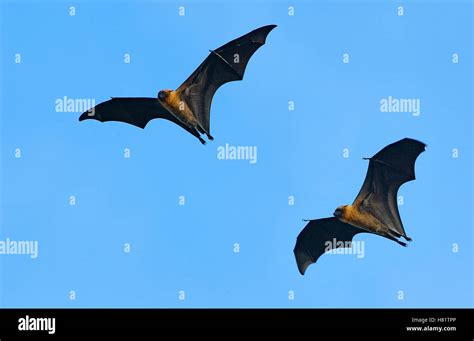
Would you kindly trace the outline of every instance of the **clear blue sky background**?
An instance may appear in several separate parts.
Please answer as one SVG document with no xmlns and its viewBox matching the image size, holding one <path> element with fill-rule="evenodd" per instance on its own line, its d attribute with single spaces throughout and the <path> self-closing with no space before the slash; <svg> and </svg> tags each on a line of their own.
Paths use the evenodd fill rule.
<svg viewBox="0 0 474 341">
<path fill-rule="evenodd" d="M 0 240 L 39 240 L 39 257 L 0 255 L 0 306 L 9 307 L 473 307 L 473 235 L 472 200 L 473 90 L 472 83 L 473 7 L 471 1 L 322 2 L 292 1 L 296 15 L 288 16 L 288 2 L 262 2 L 130 1 L 94 3 L 93 1 L 0 2 L 1 195 Z M 365 257 L 325 255 L 302 276 L 298 273 L 293 254 L 296 237 L 305 224 L 302 219 L 330 216 L 336 206 L 352 202 L 364 179 L 368 163 L 361 159 L 404 137 L 418 138 L 429 146 L 416 163 L 417 180 L 404 185 L 399 192 L 406 202 L 399 208 L 407 233 L 415 240 L 406 248 L 378 236 L 362 235 L 355 239 L 365 241 Z M 279 25 L 249 63 L 244 81 L 225 85 L 215 96 L 211 112 L 211 129 L 216 141 L 204 146 L 181 128 L 166 121 L 153 120 L 145 130 L 122 123 L 78 122 L 78 113 L 55 112 L 56 98 L 95 98 L 98 103 L 112 96 L 155 96 L 160 88 L 176 88 L 205 58 L 209 50 L 267 23 Z M 415 118 L 409 113 L 381 113 L 380 100 L 389 96 L 421 99 L 421 115 Z M 258 162 L 217 160 L 217 148 L 225 144 L 258 146 Z M 124 159 L 123 148 L 131 148 L 131 159 Z M 123 63 L 123 54 L 131 53 L 131 64 Z M 131 243 L 131 254 L 123 253 L 124 243 Z M 178 16 L 179 5 L 185 5 L 185 17 Z M 397 16 L 398 5 L 404 5 L 404 17 Z M 180 194 L 187 198 L 184 206 L 177 205 Z M 76 6 L 76 16 L 69 16 L 69 5 Z M 452 63 L 452 53 L 459 53 L 459 64 Z M 343 52 L 350 55 L 349 65 L 342 62 Z M 341 157 L 344 147 L 350 150 L 350 158 Z M 21 148 L 22 158 L 14 158 L 15 148 Z M 459 148 L 459 158 L 452 158 L 452 148 Z M 70 195 L 76 196 L 76 206 L 69 206 Z M 295 196 L 295 206 L 287 205 L 290 195 Z M 186 300 L 178 300 L 179 290 L 185 291 Z M 15 64 L 15 53 L 21 53 L 21 64 Z M 233 253 L 234 243 L 240 243 L 240 253 Z M 69 291 L 76 291 L 76 300 L 69 300 Z M 295 101 L 295 111 L 287 110 L 290 101 Z M 454 242 L 459 245 L 459 253 L 452 252 Z M 399 290 L 404 291 L 404 300 L 397 299 Z M 288 291 L 294 291 L 294 300 L 288 300 Z"/>
</svg>

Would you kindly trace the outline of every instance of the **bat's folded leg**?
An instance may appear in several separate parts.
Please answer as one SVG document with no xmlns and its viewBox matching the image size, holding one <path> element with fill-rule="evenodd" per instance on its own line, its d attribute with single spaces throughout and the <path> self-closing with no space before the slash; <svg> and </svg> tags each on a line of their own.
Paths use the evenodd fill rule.
<svg viewBox="0 0 474 341">
<path fill-rule="evenodd" d="M 404 247 L 408 246 L 407 245 L 407 243 L 400 241 L 394 238 L 392 239 L 392 237 L 387 236 L 387 238 L 394 240 L 396 242 L 400 245 Z"/>
<path fill-rule="evenodd" d="M 402 236 L 397 233 L 393 231 L 389 230 L 385 233 L 381 235 L 387 238 L 394 241 L 400 245 L 406 247 L 407 245 L 406 243 L 399 240 L 398 238 L 399 238 Z"/>
<path fill-rule="evenodd" d="M 208 133 L 199 123 L 196 128 L 199 133 L 201 134 L 205 134 L 210 141 L 213 141 L 214 140 L 213 136 Z"/>
<path fill-rule="evenodd" d="M 200 133 L 198 129 L 190 127 L 187 127 L 187 130 L 194 136 L 204 145 L 206 144 L 206 141 L 202 138 Z"/>
<path fill-rule="evenodd" d="M 388 229 L 387 234 L 397 239 L 402 238 L 402 237 L 407 241 L 411 241 L 413 240 L 409 237 L 403 234 L 398 233 L 398 232 L 393 229 Z"/>
</svg>

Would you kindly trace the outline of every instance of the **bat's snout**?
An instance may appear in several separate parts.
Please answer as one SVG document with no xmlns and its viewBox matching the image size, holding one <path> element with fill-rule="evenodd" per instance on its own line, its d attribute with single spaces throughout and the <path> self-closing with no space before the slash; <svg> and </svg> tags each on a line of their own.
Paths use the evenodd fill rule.
<svg viewBox="0 0 474 341">
<path fill-rule="evenodd" d="M 341 218 L 343 215 L 343 210 L 344 210 L 343 206 L 336 208 L 334 212 L 333 211 L 333 216 L 337 218 Z"/>
</svg>

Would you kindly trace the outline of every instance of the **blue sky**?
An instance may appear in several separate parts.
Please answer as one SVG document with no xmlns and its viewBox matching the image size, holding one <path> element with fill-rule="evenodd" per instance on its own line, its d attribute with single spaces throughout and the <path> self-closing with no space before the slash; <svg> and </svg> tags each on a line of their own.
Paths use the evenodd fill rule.
<svg viewBox="0 0 474 341">
<path fill-rule="evenodd" d="M 472 163 L 473 127 L 472 77 L 473 9 L 471 1 L 405 2 L 293 1 L 294 15 L 289 16 L 287 2 L 239 1 L 221 2 L 129 1 L 95 3 L 80 1 L 0 2 L 0 80 L 1 186 L 0 239 L 39 241 L 39 255 L 35 260 L 27 255 L 0 255 L 0 305 L 4 307 L 473 307 Z M 417 180 L 404 185 L 399 192 L 405 200 L 399 211 L 407 233 L 414 241 L 406 248 L 372 234 L 355 237 L 365 242 L 365 257 L 360 259 L 352 255 L 324 255 L 303 276 L 298 273 L 292 249 L 306 219 L 330 216 L 337 205 L 351 203 L 361 187 L 368 163 L 361 159 L 404 137 L 413 137 L 428 144 L 416 165 Z M 203 146 L 184 130 L 166 121 L 154 120 L 143 130 L 121 122 L 77 121 L 79 113 L 55 112 L 55 100 L 63 98 L 94 98 L 98 103 L 112 96 L 155 96 L 159 88 L 177 88 L 213 49 L 253 29 L 268 24 L 278 25 L 248 64 L 244 81 L 227 84 L 216 93 L 211 110 L 211 132 L 216 141 Z M 258 147 L 257 164 L 244 160 L 217 160 L 217 148 L 226 144 Z M 388 96 L 421 100 L 420 116 L 407 112 L 380 112 L 380 101 Z M 125 53 L 130 54 L 131 63 L 123 63 Z M 404 16 L 397 15 L 398 6 L 403 6 Z M 125 148 L 130 149 L 130 158 L 123 157 Z M 349 158 L 343 158 L 343 149 L 349 149 Z M 179 205 L 179 196 L 185 196 L 185 205 Z M 124 244 L 130 244 L 130 253 L 124 253 Z M 75 6 L 75 16 L 70 16 L 70 5 Z M 239 243 L 240 253 L 234 253 L 234 244 Z M 70 206 L 70 196 L 75 196 L 76 204 Z M 182 4 L 186 15 L 177 15 Z M 21 54 L 21 63 L 15 63 L 16 54 Z M 453 54 L 458 54 L 458 63 L 453 63 Z M 294 110 L 289 110 L 289 101 L 294 101 Z M 346 52 L 350 63 L 342 63 Z"/>
</svg>

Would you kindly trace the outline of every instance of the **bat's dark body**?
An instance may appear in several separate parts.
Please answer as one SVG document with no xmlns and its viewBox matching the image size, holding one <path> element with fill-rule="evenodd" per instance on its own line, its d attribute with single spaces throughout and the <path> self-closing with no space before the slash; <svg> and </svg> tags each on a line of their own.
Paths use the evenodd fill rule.
<svg viewBox="0 0 474 341">
<path fill-rule="evenodd" d="M 205 141 L 199 136 L 204 133 L 210 140 L 214 139 L 210 134 L 210 108 L 213 97 L 218 88 L 227 82 L 242 80 L 244 75 L 247 64 L 258 48 L 265 44 L 266 37 L 276 25 L 268 25 L 255 30 L 222 46 L 215 50 L 211 50 L 209 55 L 177 90 L 161 90 L 156 98 L 113 98 L 100 104 L 81 115 L 79 120 L 94 119 L 101 121 L 120 121 L 144 128 L 150 120 L 157 118 L 167 119 L 177 124 L 200 140 L 204 145 Z"/>
<path fill-rule="evenodd" d="M 327 218 L 310 221 L 298 236 L 294 251 L 300 273 L 303 274 L 308 266 L 313 263 L 325 252 L 338 246 L 331 243 L 335 240 L 343 242 L 342 244 L 348 245 L 356 234 L 364 232 L 374 233 L 392 240 L 404 246 L 407 244 L 397 239 L 401 237 L 411 240 L 406 234 L 400 218 L 397 203 L 397 192 L 402 184 L 415 179 L 415 162 L 417 158 L 425 149 L 425 144 L 412 139 L 406 138 L 387 146 L 370 158 L 369 165 L 365 180 L 359 193 L 352 204 L 338 207 L 334 213 L 335 218 Z"/>
</svg>

